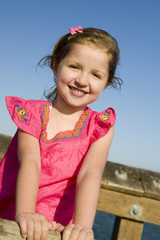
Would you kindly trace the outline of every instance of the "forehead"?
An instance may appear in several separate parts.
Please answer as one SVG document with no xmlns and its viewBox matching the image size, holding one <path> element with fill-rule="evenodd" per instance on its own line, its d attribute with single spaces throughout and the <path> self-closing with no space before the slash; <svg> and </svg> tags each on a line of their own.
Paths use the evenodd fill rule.
<svg viewBox="0 0 160 240">
<path fill-rule="evenodd" d="M 91 61 L 96 63 L 94 64 L 103 63 L 104 65 L 108 65 L 109 63 L 110 58 L 109 54 L 105 53 L 102 49 L 93 43 L 86 44 L 82 44 L 76 43 L 74 44 L 73 44 L 68 53 L 65 57 L 65 59 L 74 59 L 78 61 L 79 60 L 86 62 Z"/>
</svg>

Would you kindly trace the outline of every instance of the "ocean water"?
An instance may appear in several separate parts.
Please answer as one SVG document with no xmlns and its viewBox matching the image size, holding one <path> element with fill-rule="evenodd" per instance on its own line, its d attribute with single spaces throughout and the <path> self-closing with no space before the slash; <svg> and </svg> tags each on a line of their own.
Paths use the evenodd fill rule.
<svg viewBox="0 0 160 240">
<path fill-rule="evenodd" d="M 93 228 L 94 233 L 95 237 L 96 240 L 111 240 L 112 232 L 114 224 L 115 216 L 110 214 L 108 214 L 101 212 L 97 212 L 96 215 Z M 144 223 L 143 233 L 142 236 L 141 240 L 160 240 L 160 226 Z"/>
</svg>

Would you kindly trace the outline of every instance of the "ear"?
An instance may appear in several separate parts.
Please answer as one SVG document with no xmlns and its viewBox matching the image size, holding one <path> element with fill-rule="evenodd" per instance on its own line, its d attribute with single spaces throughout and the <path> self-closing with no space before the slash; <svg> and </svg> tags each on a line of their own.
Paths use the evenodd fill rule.
<svg viewBox="0 0 160 240">
<path fill-rule="evenodd" d="M 103 90 L 104 90 L 109 86 L 108 83 L 107 83 L 104 88 Z"/>
<path fill-rule="evenodd" d="M 109 85 L 108 78 L 107 81 L 105 85 L 103 90 L 105 90 Z"/>
<path fill-rule="evenodd" d="M 57 71 L 53 69 L 54 76 L 57 77 Z"/>
<path fill-rule="evenodd" d="M 53 64 L 52 68 L 55 78 L 57 75 L 57 68 L 56 64 Z"/>
</svg>

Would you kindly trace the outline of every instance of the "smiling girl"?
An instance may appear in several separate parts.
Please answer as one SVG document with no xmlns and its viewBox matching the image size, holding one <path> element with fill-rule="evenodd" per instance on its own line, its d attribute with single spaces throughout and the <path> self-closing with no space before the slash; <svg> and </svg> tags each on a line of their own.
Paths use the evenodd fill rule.
<svg viewBox="0 0 160 240">
<path fill-rule="evenodd" d="M 116 67 L 119 60 L 119 48 L 116 40 L 106 32 L 102 30 L 93 28 L 87 28 L 83 29 L 80 27 L 70 29 L 70 33 L 67 34 L 60 39 L 55 46 L 52 55 L 46 57 L 41 60 L 40 64 L 48 64 L 53 71 L 55 78 L 55 89 L 48 96 L 47 101 L 33 100 L 26 100 L 16 97 L 6 97 L 6 104 L 12 119 L 18 127 L 18 129 L 2 161 L 0 168 L 0 217 L 12 220 L 16 219 L 20 226 L 22 235 L 30 240 L 38 240 L 47 239 L 47 231 L 53 229 L 63 232 L 63 240 L 90 240 L 95 238 L 92 229 L 99 193 L 101 178 L 106 162 L 113 136 L 115 119 L 115 112 L 111 107 L 100 113 L 95 112 L 88 107 L 89 104 L 97 100 L 103 90 L 110 85 L 114 87 L 121 84 L 121 80 L 115 76 Z M 20 113 L 25 112 L 25 117 Z"/>
</svg>

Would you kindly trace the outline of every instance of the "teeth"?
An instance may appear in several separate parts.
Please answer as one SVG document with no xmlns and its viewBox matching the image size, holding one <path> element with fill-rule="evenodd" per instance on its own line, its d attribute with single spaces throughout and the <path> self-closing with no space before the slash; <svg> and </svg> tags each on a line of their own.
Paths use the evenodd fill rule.
<svg viewBox="0 0 160 240">
<path fill-rule="evenodd" d="M 73 91 L 78 94 L 85 94 L 85 92 L 74 88 L 72 87 L 70 87 L 72 91 Z"/>
</svg>

